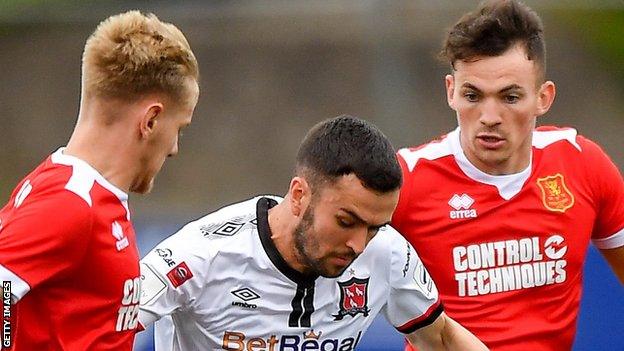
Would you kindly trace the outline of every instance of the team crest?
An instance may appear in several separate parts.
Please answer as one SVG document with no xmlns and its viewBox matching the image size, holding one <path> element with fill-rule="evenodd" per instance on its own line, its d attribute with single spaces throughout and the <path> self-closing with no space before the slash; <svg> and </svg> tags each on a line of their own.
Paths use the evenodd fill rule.
<svg viewBox="0 0 624 351">
<path fill-rule="evenodd" d="M 366 318 L 371 310 L 367 307 L 367 293 L 369 278 L 362 279 L 353 277 L 345 282 L 338 282 L 341 295 L 339 303 L 339 310 L 337 314 L 333 315 L 334 320 L 342 320 L 347 315 L 354 317 L 361 312 Z"/>
<path fill-rule="evenodd" d="M 564 212 L 573 206 L 575 200 L 573 195 L 565 184 L 564 177 L 558 173 L 554 175 L 542 178 L 538 178 L 537 183 L 540 188 L 544 205 L 549 210 L 559 212 Z"/>
</svg>

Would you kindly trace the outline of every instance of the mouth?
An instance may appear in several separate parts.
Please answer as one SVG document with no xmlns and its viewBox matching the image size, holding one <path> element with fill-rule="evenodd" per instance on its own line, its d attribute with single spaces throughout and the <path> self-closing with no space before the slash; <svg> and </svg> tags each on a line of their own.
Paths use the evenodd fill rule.
<svg viewBox="0 0 624 351">
<path fill-rule="evenodd" d="M 334 256 L 332 259 L 332 260 L 336 265 L 341 266 L 346 266 L 350 264 L 353 260 L 353 258 L 352 257 L 344 256 Z"/>
<path fill-rule="evenodd" d="M 497 134 L 491 133 L 479 133 L 476 137 L 478 143 L 483 147 L 487 149 L 494 150 L 498 149 L 502 147 L 506 140 L 506 139 L 501 136 Z"/>
</svg>

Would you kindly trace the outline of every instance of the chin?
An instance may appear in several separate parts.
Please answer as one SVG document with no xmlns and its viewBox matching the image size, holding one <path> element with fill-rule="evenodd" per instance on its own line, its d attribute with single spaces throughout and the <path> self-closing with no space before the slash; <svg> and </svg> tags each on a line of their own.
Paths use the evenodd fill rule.
<svg viewBox="0 0 624 351">
<path fill-rule="evenodd" d="M 139 183 L 134 185 L 130 190 L 131 192 L 141 194 L 146 194 L 150 193 L 153 187 L 154 182 L 153 178 L 148 181 L 143 181 Z"/>
</svg>

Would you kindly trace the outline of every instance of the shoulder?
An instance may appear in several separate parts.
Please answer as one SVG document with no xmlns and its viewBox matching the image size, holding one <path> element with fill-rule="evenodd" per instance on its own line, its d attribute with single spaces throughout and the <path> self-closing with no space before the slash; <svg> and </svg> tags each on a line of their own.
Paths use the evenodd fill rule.
<svg viewBox="0 0 624 351">
<path fill-rule="evenodd" d="M 550 154 L 557 154 L 557 157 L 566 158 L 573 158 L 585 162 L 601 162 L 609 160 L 608 156 L 596 142 L 582 135 L 578 134 L 577 130 L 573 128 L 558 127 L 550 126 L 537 127 L 533 134 L 533 146 L 538 149 L 542 149 L 546 151 Z M 580 158 L 576 157 L 580 154 Z"/>
<path fill-rule="evenodd" d="M 449 133 L 427 143 L 414 147 L 402 148 L 398 150 L 397 155 L 402 165 L 406 167 L 408 172 L 412 172 L 420 160 L 425 160 L 434 161 L 454 154 L 454 140 L 460 131 L 457 129 Z"/>
<path fill-rule="evenodd" d="M 395 229 L 392 226 L 388 225 L 381 228 L 374 238 L 370 242 L 366 249 L 367 256 L 375 256 L 389 258 L 391 257 L 393 253 L 397 251 L 404 252 L 408 243 L 404 237 Z"/>
<path fill-rule="evenodd" d="M 257 203 L 261 195 L 247 200 L 229 205 L 202 217 L 187 224 L 174 234 L 157 246 L 161 248 L 174 248 L 211 260 L 215 257 L 238 252 L 250 252 L 249 247 L 255 243 L 251 234 L 257 231 L 256 209 Z"/>
</svg>

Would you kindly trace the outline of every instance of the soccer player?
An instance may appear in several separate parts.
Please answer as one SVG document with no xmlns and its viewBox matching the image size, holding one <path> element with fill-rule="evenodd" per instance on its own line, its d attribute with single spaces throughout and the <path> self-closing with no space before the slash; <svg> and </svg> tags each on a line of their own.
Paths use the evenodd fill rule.
<svg viewBox="0 0 624 351">
<path fill-rule="evenodd" d="M 624 183 L 618 169 L 600 147 L 571 128 L 543 127 L 535 128 L 536 118 L 548 111 L 555 97 L 555 83 L 546 80 L 545 47 L 542 23 L 537 14 L 519 2 L 506 0 L 484 2 L 477 10 L 462 17 L 448 33 L 442 53 L 452 68 L 452 73 L 446 76 L 447 101 L 457 116 L 459 127 L 440 139 L 419 147 L 401 149 L 398 153 L 404 177 L 404 183 L 392 223 L 414 246 L 437 285 L 447 313 L 478 337 L 493 350 L 517 351 L 570 350 L 573 342 L 581 294 L 582 267 L 590 240 L 600 250 L 620 280 L 624 282 Z"/>
<path fill-rule="evenodd" d="M 343 116 L 317 123 L 302 142 L 296 161 L 295 174 L 285 198 L 261 196 L 226 207 L 188 224 L 177 233 L 162 242 L 142 260 L 143 295 L 141 299 L 140 323 L 146 326 L 167 315 L 155 325 L 157 350 L 353 350 L 377 314 L 381 313 L 412 342 L 426 350 L 485 350 L 485 346 L 461 326 L 446 316 L 439 302 L 436 288 L 413 248 L 393 229 L 386 227 L 397 202 L 401 183 L 401 171 L 390 143 L 381 132 L 371 125 L 354 117 Z"/>
<path fill-rule="evenodd" d="M 178 136 L 181 129 L 189 124 L 198 98 L 198 69 L 196 60 L 185 37 L 174 25 L 160 21 L 156 16 L 132 11 L 111 17 L 102 22 L 86 42 L 82 60 L 82 85 L 80 110 L 76 126 L 67 146 L 56 151 L 18 184 L 5 207 L 0 212 L 0 278 L 5 289 L 9 286 L 14 305 L 12 309 L 12 350 L 131 350 L 136 330 L 140 289 L 139 258 L 128 205 L 128 192 L 147 193 L 166 158 L 178 153 Z"/>
</svg>

